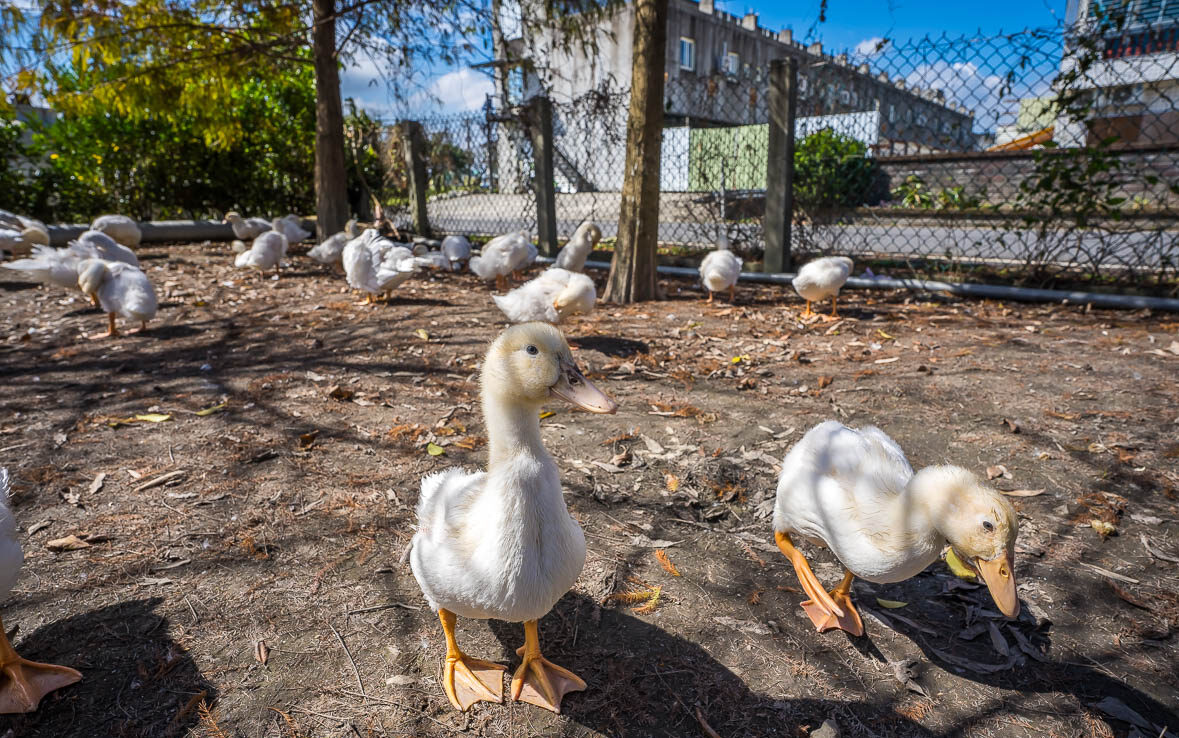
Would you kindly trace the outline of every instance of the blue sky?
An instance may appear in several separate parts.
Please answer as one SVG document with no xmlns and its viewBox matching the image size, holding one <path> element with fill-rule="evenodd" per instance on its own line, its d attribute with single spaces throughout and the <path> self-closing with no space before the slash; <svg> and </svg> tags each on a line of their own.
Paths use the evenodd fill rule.
<svg viewBox="0 0 1179 738">
<path fill-rule="evenodd" d="M 716 0 L 720 9 L 739 16 L 749 11 L 759 12 L 760 25 L 775 30 L 791 26 L 798 41 L 820 40 L 828 52 L 853 51 L 864 41 L 885 37 L 901 43 L 928 35 L 963 36 L 981 31 L 985 36 L 1029 28 L 1053 27 L 1063 21 L 1066 0 L 993 0 L 985 4 L 953 0 L 829 0 L 825 23 L 817 24 L 819 0 Z M 446 113 L 478 109 L 491 88 L 490 80 L 483 73 L 464 68 L 440 69 L 429 84 L 430 92 L 441 104 L 430 103 L 426 106 Z M 368 85 L 377 72 L 371 65 L 345 71 L 342 79 L 344 95 L 355 97 L 362 106 L 382 115 L 390 115 L 387 93 L 382 83 Z M 419 96 L 414 103 L 426 104 L 426 96 Z"/>
</svg>

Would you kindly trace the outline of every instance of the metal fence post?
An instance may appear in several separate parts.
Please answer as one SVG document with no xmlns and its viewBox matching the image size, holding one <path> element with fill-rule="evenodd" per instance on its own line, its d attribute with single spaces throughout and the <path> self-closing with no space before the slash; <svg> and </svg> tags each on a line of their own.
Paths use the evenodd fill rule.
<svg viewBox="0 0 1179 738">
<path fill-rule="evenodd" d="M 791 230 L 793 211 L 793 185 L 798 62 L 793 58 L 771 60 L 770 67 L 768 100 L 769 118 L 765 224 L 766 243 L 763 270 L 766 274 L 786 271 L 792 268 L 791 245 Z"/>
<path fill-rule="evenodd" d="M 428 175 L 427 170 L 427 146 L 422 125 L 416 121 L 402 121 L 400 125 L 404 160 L 409 179 L 409 188 L 410 210 L 412 216 L 414 232 L 418 235 L 430 236 L 427 206 Z"/>
<path fill-rule="evenodd" d="M 538 250 L 543 256 L 553 257 L 557 256 L 557 229 L 555 199 L 555 185 L 553 139 L 553 113 L 551 100 L 546 97 L 535 97 L 530 104 L 530 123 L 528 127 L 533 149 L 535 177 L 534 181 L 537 211 Z"/>
</svg>

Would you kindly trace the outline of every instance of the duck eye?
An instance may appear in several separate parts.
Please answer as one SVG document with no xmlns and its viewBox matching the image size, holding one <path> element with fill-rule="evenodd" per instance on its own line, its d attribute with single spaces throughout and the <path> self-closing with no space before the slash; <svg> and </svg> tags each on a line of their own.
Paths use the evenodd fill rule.
<svg viewBox="0 0 1179 738">
<path fill-rule="evenodd" d="M 528 354 L 534 356 L 538 354 L 539 352 L 538 348 L 534 345 L 527 345 L 525 349 Z"/>
<path fill-rule="evenodd" d="M 988 532 L 993 532 L 995 525 L 989 521 L 983 521 L 983 528 Z"/>
</svg>

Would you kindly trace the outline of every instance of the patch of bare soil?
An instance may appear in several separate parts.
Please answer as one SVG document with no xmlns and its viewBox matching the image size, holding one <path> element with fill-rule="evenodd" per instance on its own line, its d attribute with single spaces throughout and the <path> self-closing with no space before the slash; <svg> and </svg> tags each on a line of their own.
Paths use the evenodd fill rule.
<svg viewBox="0 0 1179 738">
<path fill-rule="evenodd" d="M 2 613 L 23 656 L 78 667 L 85 680 L 46 698 L 36 714 L 0 717 L 0 734 L 25 737 L 114 736 L 806 736 L 831 718 L 845 735 L 1150 736 L 1179 731 L 1179 385 L 1175 316 L 969 301 L 905 293 L 847 292 L 841 322 L 800 322 L 801 300 L 779 289 L 742 286 L 736 305 L 707 305 L 688 281 L 665 281 L 668 301 L 623 308 L 608 306 L 564 328 L 581 362 L 621 404 L 617 416 L 598 417 L 557 405 L 543 422 L 546 443 L 561 467 L 570 510 L 585 529 L 590 553 L 580 582 L 540 624 L 545 655 L 586 678 L 588 691 L 568 696 L 561 717 L 522 704 L 479 704 L 464 715 L 453 711 L 439 687 L 443 635 L 401 557 L 412 535 L 419 478 L 447 466 L 484 464 L 485 433 L 477 402 L 477 368 L 486 344 L 503 326 L 486 287 L 467 274 L 417 278 L 376 308 L 359 306 L 340 278 L 297 257 L 277 282 L 233 272 L 227 247 L 209 244 L 146 248 L 143 257 L 163 303 L 149 334 L 90 341 L 105 321 L 78 296 L 4 280 L 0 285 L 0 462 L 11 468 L 26 566 Z M 780 459 L 810 426 L 828 418 L 881 426 L 906 449 L 914 465 L 961 463 L 1010 492 L 1022 519 L 1016 566 L 1024 608 L 1017 622 L 1002 620 L 984 590 L 953 577 L 942 563 L 898 585 L 855 584 L 868 635 L 813 632 L 792 569 L 773 545 L 769 515 Z M 459 620 L 459 641 L 470 654 L 514 667 L 524 634 L 518 624 Z M 819 577 L 834 585 L 840 572 L 827 553 L 810 550 Z M 48 543 L 73 535 L 82 543 L 55 551 Z"/>
</svg>

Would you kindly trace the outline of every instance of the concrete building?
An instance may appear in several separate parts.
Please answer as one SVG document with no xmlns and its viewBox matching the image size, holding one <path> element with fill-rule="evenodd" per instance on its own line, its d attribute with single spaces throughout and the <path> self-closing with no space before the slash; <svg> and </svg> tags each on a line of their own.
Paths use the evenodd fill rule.
<svg viewBox="0 0 1179 738">
<path fill-rule="evenodd" d="M 1063 111 L 1056 119 L 1055 141 L 1062 146 L 1083 146 L 1116 136 L 1120 145 L 1179 144 L 1179 0 L 1124 0 L 1112 4 L 1125 14 L 1125 23 L 1118 28 L 1101 28 L 1095 19 L 1094 0 L 1068 0 L 1066 23 L 1075 32 L 1074 41 L 1062 59 L 1061 72 L 1080 70 L 1076 84 L 1080 90 L 1092 90 L 1093 94 L 1080 98 L 1080 114 Z M 1092 44 L 1077 43 L 1082 37 Z M 1085 58 L 1094 53 L 1096 60 Z"/>
<path fill-rule="evenodd" d="M 904 154 L 973 150 L 976 146 L 971 112 L 947 100 L 943 91 L 914 88 L 883 73 L 874 73 L 867 64 L 853 65 L 845 54 L 834 55 L 824 52 L 821 44 L 802 45 L 794 40 L 790 29 L 775 31 L 760 26 L 756 12 L 739 17 L 717 9 L 713 0 L 670 0 L 666 58 L 666 126 L 691 128 L 766 124 L 768 120 L 767 99 L 769 62 L 791 56 L 799 61 L 799 118 L 822 117 L 829 123 L 849 114 L 837 127 L 869 145 L 874 152 Z M 629 91 L 636 7 L 628 2 L 598 26 L 596 54 L 564 48 L 558 38 L 532 38 L 527 46 L 519 38 L 509 44 L 516 54 L 530 58 L 521 85 L 524 98 L 547 93 L 557 102 L 577 100 L 592 92 Z M 557 151 L 558 169 L 576 169 L 591 182 L 596 178 L 582 167 L 594 164 L 574 152 Z M 575 140 L 598 139 L 577 120 L 565 120 L 557 127 Z M 625 102 L 621 103 L 615 126 L 625 127 Z M 594 156 L 600 165 L 601 149 Z M 804 123 L 800 134 L 810 129 Z"/>
</svg>

